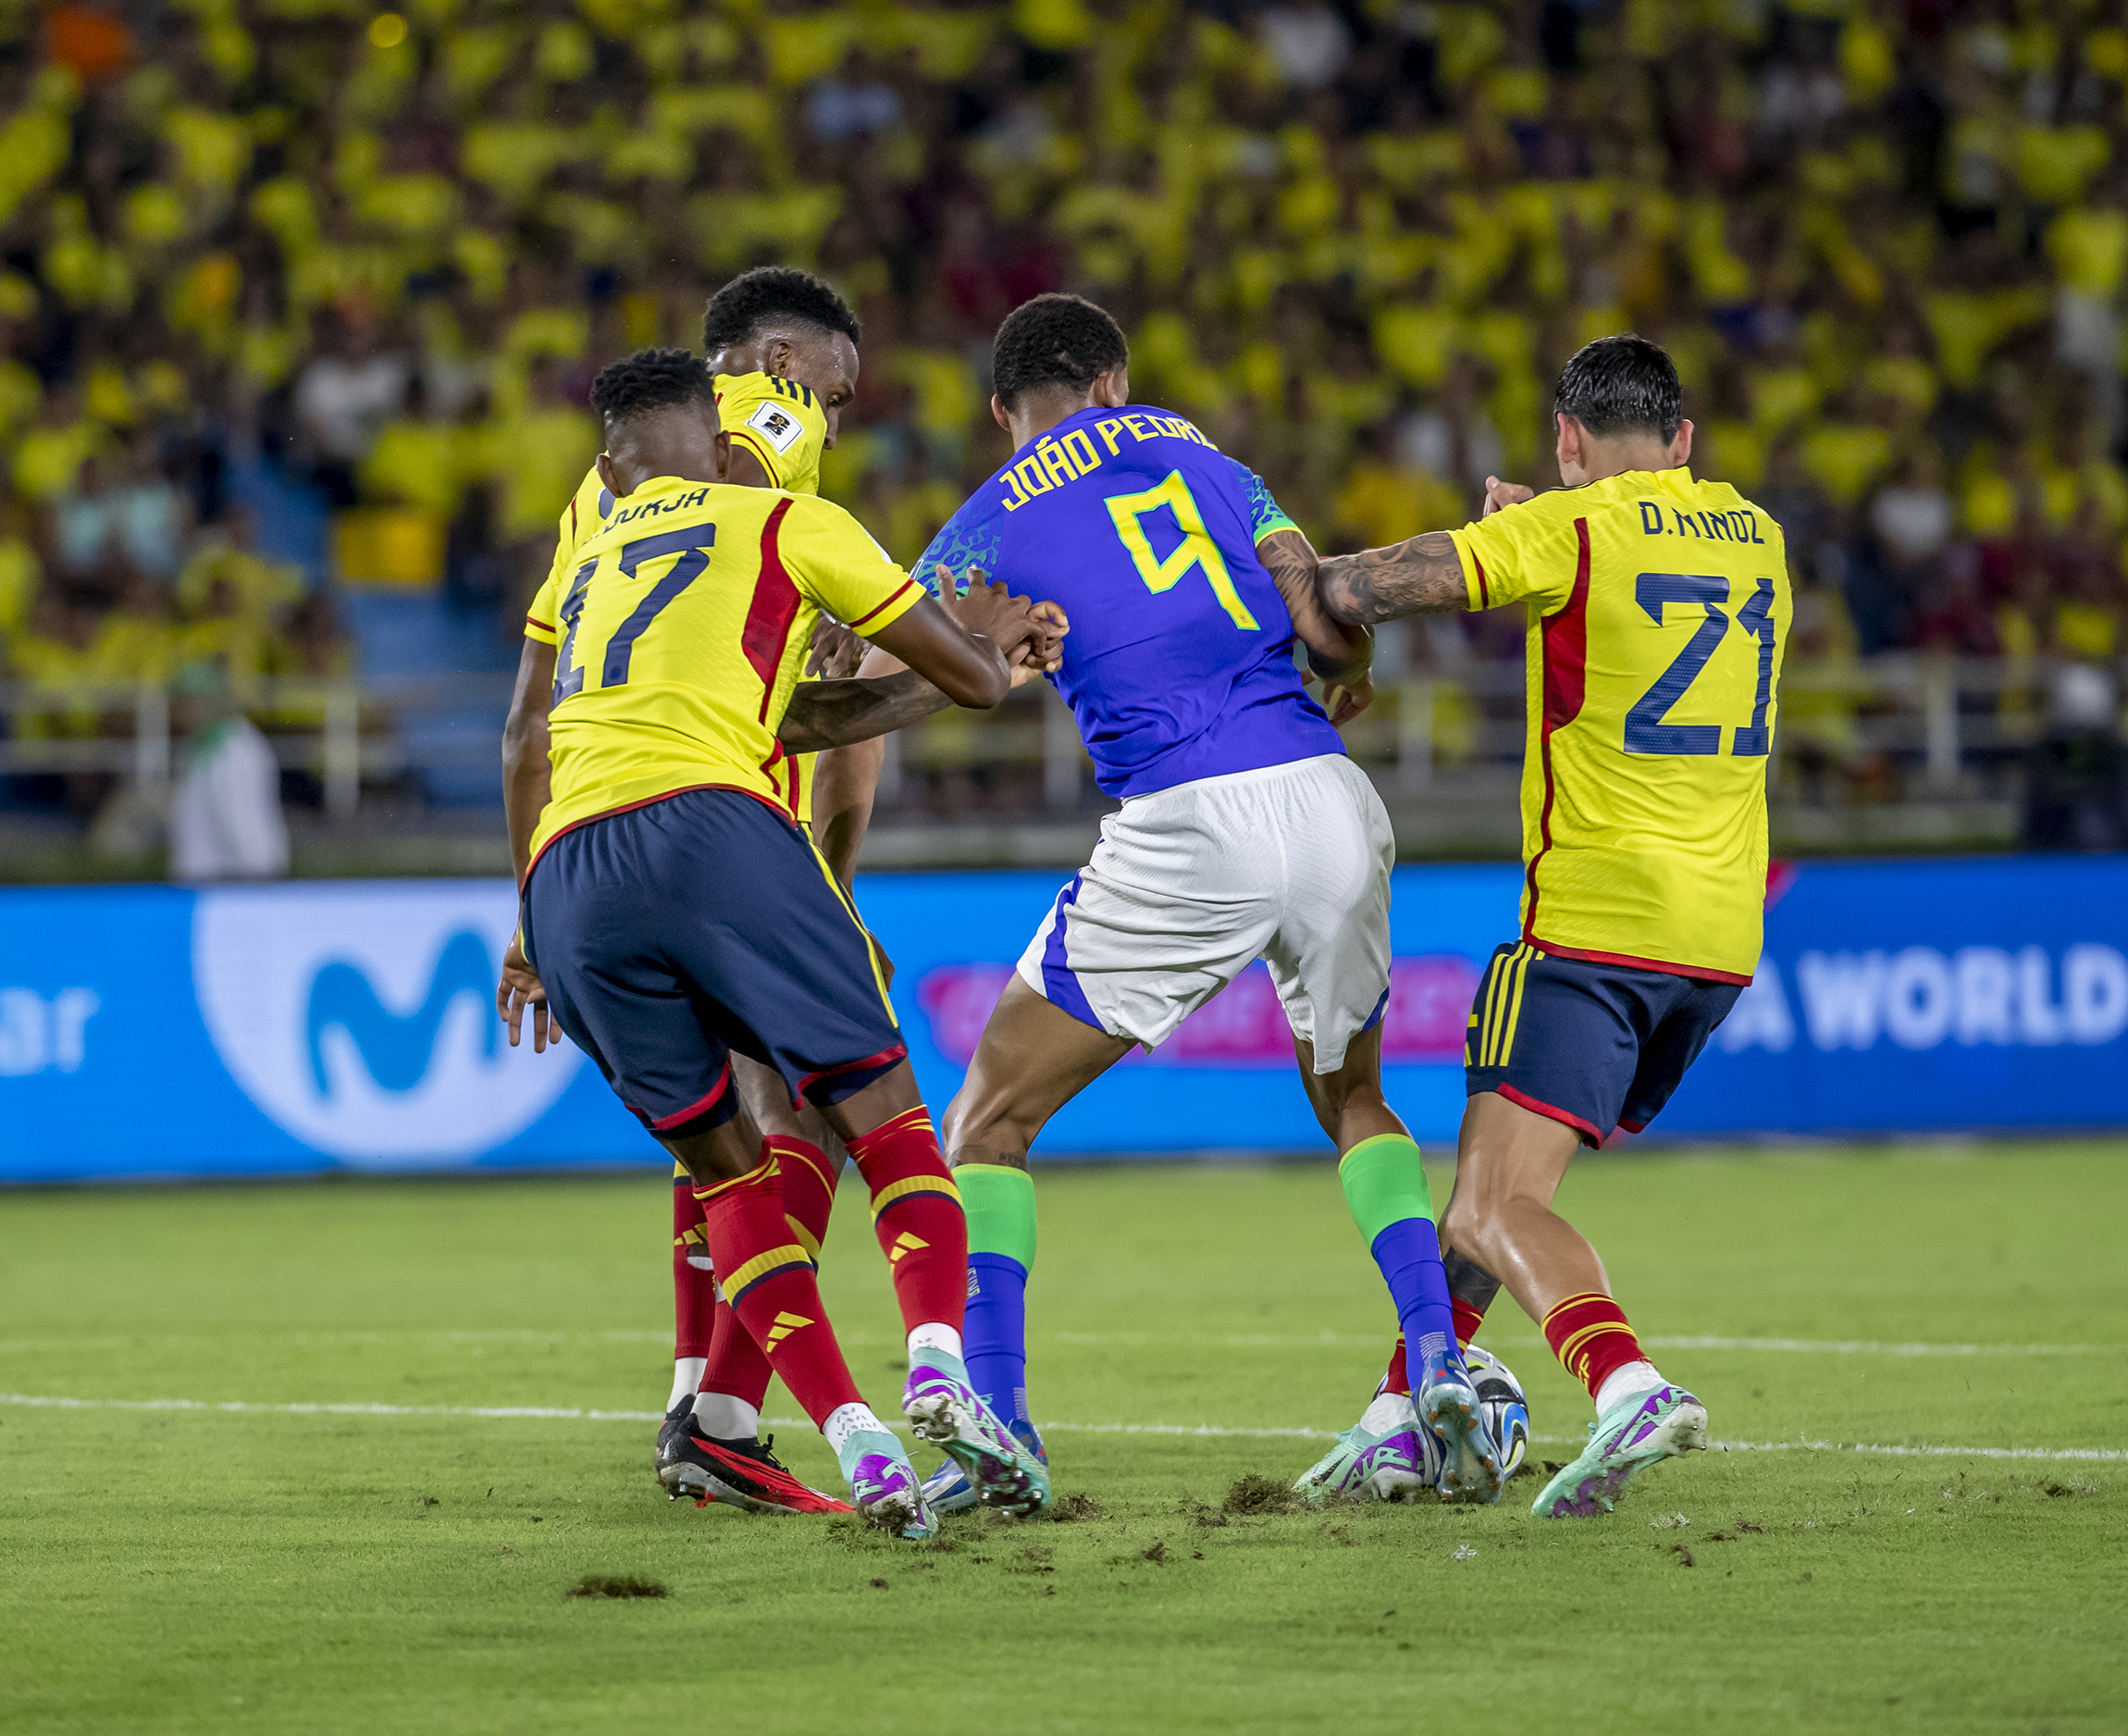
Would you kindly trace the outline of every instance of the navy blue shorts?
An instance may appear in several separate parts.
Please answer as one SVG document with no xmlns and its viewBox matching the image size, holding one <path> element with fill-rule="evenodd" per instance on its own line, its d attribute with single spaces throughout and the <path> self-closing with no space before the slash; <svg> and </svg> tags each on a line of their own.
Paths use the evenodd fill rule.
<svg viewBox="0 0 2128 1736">
<path fill-rule="evenodd" d="M 734 1049 L 777 1070 L 797 1102 L 836 1103 L 902 1062 L 907 1051 L 875 963 L 872 943 L 826 864 L 798 828 L 745 792 L 716 788 L 691 790 L 588 823 L 556 837 L 535 862 L 523 902 L 524 942 L 563 1032 L 591 1057 L 625 1104 L 652 1133 L 675 1137 L 714 1127 L 737 1111 L 728 1056 Z"/>
<path fill-rule="evenodd" d="M 1622 966 L 1552 956 L 1527 943 L 1511 943 L 1497 949 L 1478 989 L 1468 1022 L 1465 1056 L 1467 1095 L 1491 1090 L 1522 1107 L 1571 1126 L 1593 1147 L 1616 1127 L 1639 1134 L 1661 1110 L 1742 991 L 1741 986 Z"/>
</svg>

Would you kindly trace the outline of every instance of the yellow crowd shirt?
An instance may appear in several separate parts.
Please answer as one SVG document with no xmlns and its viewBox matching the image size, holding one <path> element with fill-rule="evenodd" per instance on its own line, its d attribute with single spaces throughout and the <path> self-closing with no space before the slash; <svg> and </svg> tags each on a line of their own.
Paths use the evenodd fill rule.
<svg viewBox="0 0 2128 1736">
<path fill-rule="evenodd" d="M 531 841 L 534 860 L 555 836 L 583 822 L 699 787 L 744 790 L 797 819 L 798 785 L 776 733 L 800 676 L 817 617 L 824 611 L 869 638 L 898 619 L 925 594 L 846 511 L 813 496 L 667 477 L 650 480 L 616 502 L 605 526 L 580 544 L 552 619 L 528 618 L 526 637 L 558 645 L 550 723 L 551 796 Z"/>
<path fill-rule="evenodd" d="M 1528 739 L 1521 795 L 1526 873 L 1521 910 L 1523 940 L 1548 953 L 1734 983 L 1750 982 L 1761 953 L 1767 849 L 1765 784 L 1783 647 L 1792 615 L 1782 532 L 1770 516 L 1724 483 L 1701 481 L 1680 469 L 1627 474 L 1541 495 L 1454 532 L 1472 610 L 1519 602 L 1528 605 Z"/>
<path fill-rule="evenodd" d="M 818 395 L 798 382 L 758 372 L 739 376 L 719 375 L 713 379 L 722 427 L 736 445 L 745 445 L 759 461 L 771 485 L 795 494 L 818 493 L 820 459 L 825 444 L 826 424 Z M 614 499 L 593 464 L 559 519 L 556 552 L 548 576 L 528 611 L 526 636 L 555 643 L 557 614 L 576 562 L 576 549 L 603 527 L 615 511 Z M 810 825 L 814 753 L 797 757 L 797 817 Z"/>
</svg>

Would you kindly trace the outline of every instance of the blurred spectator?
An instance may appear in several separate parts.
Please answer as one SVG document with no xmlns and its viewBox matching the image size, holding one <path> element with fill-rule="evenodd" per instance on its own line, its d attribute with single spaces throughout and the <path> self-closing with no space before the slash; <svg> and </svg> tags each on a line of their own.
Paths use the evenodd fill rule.
<svg viewBox="0 0 2128 1736">
<path fill-rule="evenodd" d="M 302 429 L 315 454 L 312 477 L 335 506 L 350 506 L 358 499 L 354 475 L 382 425 L 403 403 L 410 368 L 405 357 L 379 353 L 365 326 L 338 316 L 319 320 L 325 335 L 318 354 L 303 368 L 295 389 L 294 406 Z"/>
<path fill-rule="evenodd" d="M 806 122 L 813 136 L 828 145 L 838 145 L 863 135 L 888 131 L 899 123 L 902 114 L 901 99 L 892 85 L 872 76 L 870 62 L 862 51 L 853 48 L 844 59 L 840 75 L 816 85 L 805 106 Z"/>
<path fill-rule="evenodd" d="M 289 873 L 289 835 L 279 799 L 279 774 L 270 743 L 240 710 L 220 671 L 209 661 L 190 664 L 178 680 L 173 724 L 184 739 L 182 767 L 172 792 L 170 822 L 170 874 L 182 884 L 278 878 Z"/>
<path fill-rule="evenodd" d="M 1305 90 L 1314 90 L 1330 82 L 1346 64 L 1352 49 L 1351 32 L 1342 19 L 1324 0 L 1314 0 L 1313 4 L 1274 6 L 1262 15 L 1260 26 L 1265 44 L 1285 81 Z"/>
</svg>

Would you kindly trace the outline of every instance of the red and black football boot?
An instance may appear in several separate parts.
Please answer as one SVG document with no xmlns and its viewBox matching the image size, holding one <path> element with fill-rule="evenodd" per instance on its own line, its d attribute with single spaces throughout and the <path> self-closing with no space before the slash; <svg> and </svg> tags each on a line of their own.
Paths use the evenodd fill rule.
<svg viewBox="0 0 2128 1736">
<path fill-rule="evenodd" d="M 700 1505 L 719 1501 L 750 1511 L 785 1514 L 849 1513 L 855 1510 L 849 1504 L 808 1487 L 790 1473 L 772 1453 L 773 1436 L 766 1442 L 749 1438 L 724 1440 L 705 1436 L 693 1427 L 691 1412 L 684 1414 L 676 1407 L 661 1429 L 655 1471 L 673 1500 L 687 1495 Z"/>
</svg>

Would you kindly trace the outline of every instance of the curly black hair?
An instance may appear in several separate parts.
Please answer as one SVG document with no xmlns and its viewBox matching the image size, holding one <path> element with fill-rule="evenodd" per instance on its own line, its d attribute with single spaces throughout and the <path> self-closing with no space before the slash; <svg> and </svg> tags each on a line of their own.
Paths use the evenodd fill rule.
<svg viewBox="0 0 2128 1736">
<path fill-rule="evenodd" d="M 1555 391 L 1553 411 L 1577 418 L 1590 434 L 1602 438 L 1635 432 L 1655 432 L 1665 443 L 1676 436 L 1682 418 L 1682 389 L 1675 365 L 1661 346 L 1636 335 L 1627 334 L 1598 339 L 1577 352 L 1565 365 Z"/>
<path fill-rule="evenodd" d="M 1051 292 L 1033 297 L 1010 313 L 996 332 L 993 353 L 994 391 L 1008 410 L 1024 392 L 1058 385 L 1085 391 L 1099 375 L 1129 363 L 1126 336 L 1111 316 L 1093 303 L 1076 295 Z"/>
<path fill-rule="evenodd" d="M 714 390 L 711 376 L 702 360 L 685 349 L 641 349 L 607 366 L 597 377 L 590 391 L 590 404 L 607 424 L 618 423 L 643 413 L 705 400 L 714 403 Z"/>
<path fill-rule="evenodd" d="M 798 319 L 848 337 L 854 345 L 861 341 L 861 324 L 843 296 L 826 279 L 795 267 L 762 266 L 741 273 L 711 297 L 705 308 L 702 334 L 703 354 L 713 357 L 719 351 L 747 341 L 763 321 L 777 316 Z"/>
</svg>

